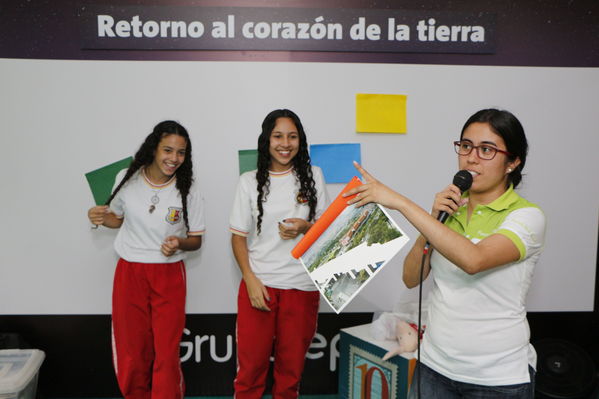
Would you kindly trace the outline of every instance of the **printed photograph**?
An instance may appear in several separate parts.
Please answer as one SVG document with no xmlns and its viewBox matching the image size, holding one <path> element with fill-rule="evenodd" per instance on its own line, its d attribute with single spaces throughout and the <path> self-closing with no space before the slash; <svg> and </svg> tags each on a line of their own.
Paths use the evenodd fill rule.
<svg viewBox="0 0 599 399">
<path fill-rule="evenodd" d="M 376 204 L 369 204 L 362 207 L 348 206 L 331 224 L 302 256 L 301 260 L 314 282 L 331 307 L 338 313 L 346 306 L 365 285 L 405 244 L 409 239 L 386 213 L 383 208 Z"/>
</svg>

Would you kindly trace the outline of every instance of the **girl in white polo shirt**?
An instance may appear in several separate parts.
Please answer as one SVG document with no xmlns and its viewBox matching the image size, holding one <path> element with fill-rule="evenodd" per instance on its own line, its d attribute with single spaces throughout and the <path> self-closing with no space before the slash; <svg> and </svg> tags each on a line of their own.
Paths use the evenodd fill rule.
<svg viewBox="0 0 599 399">
<path fill-rule="evenodd" d="M 234 385 L 236 399 L 262 398 L 272 353 L 274 357 L 274 384 L 272 390 L 273 399 L 286 398 L 297 398 L 305 356 L 316 330 L 319 301 L 319 293 L 301 264 L 289 254 L 300 238 L 321 215 L 328 203 L 324 179 L 320 169 L 310 164 L 306 136 L 299 118 L 293 111 L 282 109 L 269 113 L 262 124 L 262 132 L 258 140 L 258 169 L 241 175 L 238 184 L 230 218 L 233 251 L 242 275 L 238 298 L 237 337 L 237 354 L 238 370 Z"/>
<path fill-rule="evenodd" d="M 360 204 L 376 202 L 401 212 L 421 233 L 404 262 L 403 281 L 410 288 L 419 285 L 421 260 L 427 240 L 434 250 L 424 265 L 424 278 L 432 271 L 434 283 L 429 299 L 429 321 L 421 347 L 421 363 L 417 370 L 421 379 L 420 397 L 429 399 L 474 398 L 533 398 L 536 354 L 529 342 L 530 332 L 526 317 L 525 300 L 531 281 L 533 270 L 544 244 L 545 216 L 539 208 L 518 195 L 514 190 L 521 180 L 528 149 L 527 141 L 521 124 L 512 113 L 496 109 L 485 109 L 474 114 L 465 123 L 459 140 L 454 143 L 460 170 L 468 170 L 474 176 L 471 188 L 465 194 L 452 184 L 436 195 L 431 214 L 400 194 L 389 189 L 358 166 L 366 181 L 364 185 L 347 193 L 358 193 L 358 197 L 348 202 Z M 418 378 L 414 378 L 409 398 L 418 398 Z M 443 225 L 436 219 L 442 210 L 451 215 Z"/>
<path fill-rule="evenodd" d="M 113 339 L 113 360 L 120 389 L 125 399 L 183 399 L 184 386 L 179 357 L 179 345 L 184 326 L 186 286 L 184 252 L 200 249 L 204 229 L 204 212 L 203 199 L 193 179 L 191 143 L 186 129 L 175 121 L 164 121 L 157 125 L 138 150 L 129 168 L 118 173 L 113 191 L 105 206 L 92 207 L 87 214 L 93 224 L 119 229 L 114 246 L 120 258 L 115 272 L 112 307 Z"/>
</svg>

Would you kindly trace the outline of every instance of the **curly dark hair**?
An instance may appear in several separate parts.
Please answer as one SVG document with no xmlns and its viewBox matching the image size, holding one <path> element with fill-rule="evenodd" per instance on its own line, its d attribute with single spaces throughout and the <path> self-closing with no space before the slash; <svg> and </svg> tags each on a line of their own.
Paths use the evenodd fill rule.
<svg viewBox="0 0 599 399">
<path fill-rule="evenodd" d="M 315 183 L 313 178 L 305 131 L 299 118 L 295 113 L 287 109 L 279 109 L 271 112 L 267 115 L 262 124 L 262 131 L 258 139 L 258 157 L 256 174 L 258 195 L 257 199 L 258 209 L 257 231 L 260 235 L 263 212 L 263 204 L 267 199 L 270 185 L 269 170 L 271 163 L 271 157 L 269 149 L 270 143 L 270 137 L 278 118 L 290 118 L 293 122 L 299 134 L 299 149 L 297 155 L 292 159 L 293 171 L 300 184 L 300 189 L 298 195 L 306 199 L 309 206 L 309 215 L 308 220 L 312 221 L 315 216 L 317 201 Z"/>
<path fill-rule="evenodd" d="M 128 168 L 124 177 L 104 205 L 109 205 L 115 196 L 124 185 L 133 175 L 137 171 L 141 168 L 151 165 L 154 160 L 155 152 L 162 138 L 169 135 L 174 134 L 181 136 L 186 140 L 186 144 L 185 159 L 175 172 L 176 178 L 176 187 L 179 191 L 182 199 L 183 211 L 183 218 L 188 232 L 189 230 L 189 225 L 187 213 L 187 199 L 193 179 L 192 156 L 192 148 L 190 139 L 187 130 L 181 125 L 175 121 L 167 120 L 156 125 L 151 133 L 146 138 L 138 150 Z"/>
</svg>

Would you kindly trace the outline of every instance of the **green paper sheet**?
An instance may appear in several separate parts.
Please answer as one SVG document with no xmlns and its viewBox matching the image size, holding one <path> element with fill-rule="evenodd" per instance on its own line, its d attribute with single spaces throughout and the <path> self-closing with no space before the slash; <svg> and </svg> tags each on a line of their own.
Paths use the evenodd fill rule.
<svg viewBox="0 0 599 399">
<path fill-rule="evenodd" d="M 239 168 L 239 173 L 240 175 L 245 172 L 257 169 L 258 150 L 253 149 L 251 150 L 238 150 Z"/>
<path fill-rule="evenodd" d="M 129 157 L 102 167 L 93 171 L 86 173 L 85 175 L 93 195 L 96 205 L 103 205 L 107 200 L 111 194 L 117 173 L 123 169 L 128 168 L 132 160 L 132 157 Z"/>
</svg>

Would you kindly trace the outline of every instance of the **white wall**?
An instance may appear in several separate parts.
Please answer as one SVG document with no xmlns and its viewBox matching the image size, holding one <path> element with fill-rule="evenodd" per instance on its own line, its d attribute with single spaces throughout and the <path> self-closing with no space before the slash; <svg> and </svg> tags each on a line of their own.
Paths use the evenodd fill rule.
<svg viewBox="0 0 599 399">
<path fill-rule="evenodd" d="M 592 311 L 597 249 L 599 146 L 598 69 L 437 66 L 383 64 L 216 62 L 132 62 L 15 60 L 0 60 L 0 112 L 2 123 L 2 155 L 0 159 L 2 226 L 0 233 L 0 314 L 101 314 L 110 313 L 110 293 L 116 256 L 111 246 L 116 232 L 107 229 L 91 230 L 85 212 L 94 203 L 83 173 L 133 154 L 155 124 L 164 119 L 176 119 L 186 126 L 192 137 L 196 175 L 206 197 L 207 232 L 202 250 L 188 259 L 188 313 L 234 313 L 239 275 L 229 248 L 228 213 L 238 174 L 237 150 L 255 148 L 262 118 L 274 108 L 288 107 L 300 114 L 311 144 L 361 142 L 363 164 L 371 173 L 428 209 L 435 193 L 449 183 L 458 166 L 451 144 L 469 115 L 484 107 L 504 107 L 520 117 L 529 138 L 530 152 L 521 193 L 544 209 L 549 221 L 546 248 L 536 270 L 528 302 L 531 311 Z M 355 133 L 355 93 L 408 94 L 408 135 L 368 135 Z M 347 311 L 390 310 L 397 301 L 416 296 L 401 285 L 401 266 L 407 247 L 386 266 L 348 307 Z M 396 211 L 392 215 L 412 239 L 417 234 Z M 336 196 L 342 185 L 328 185 L 331 196 Z"/>
</svg>

